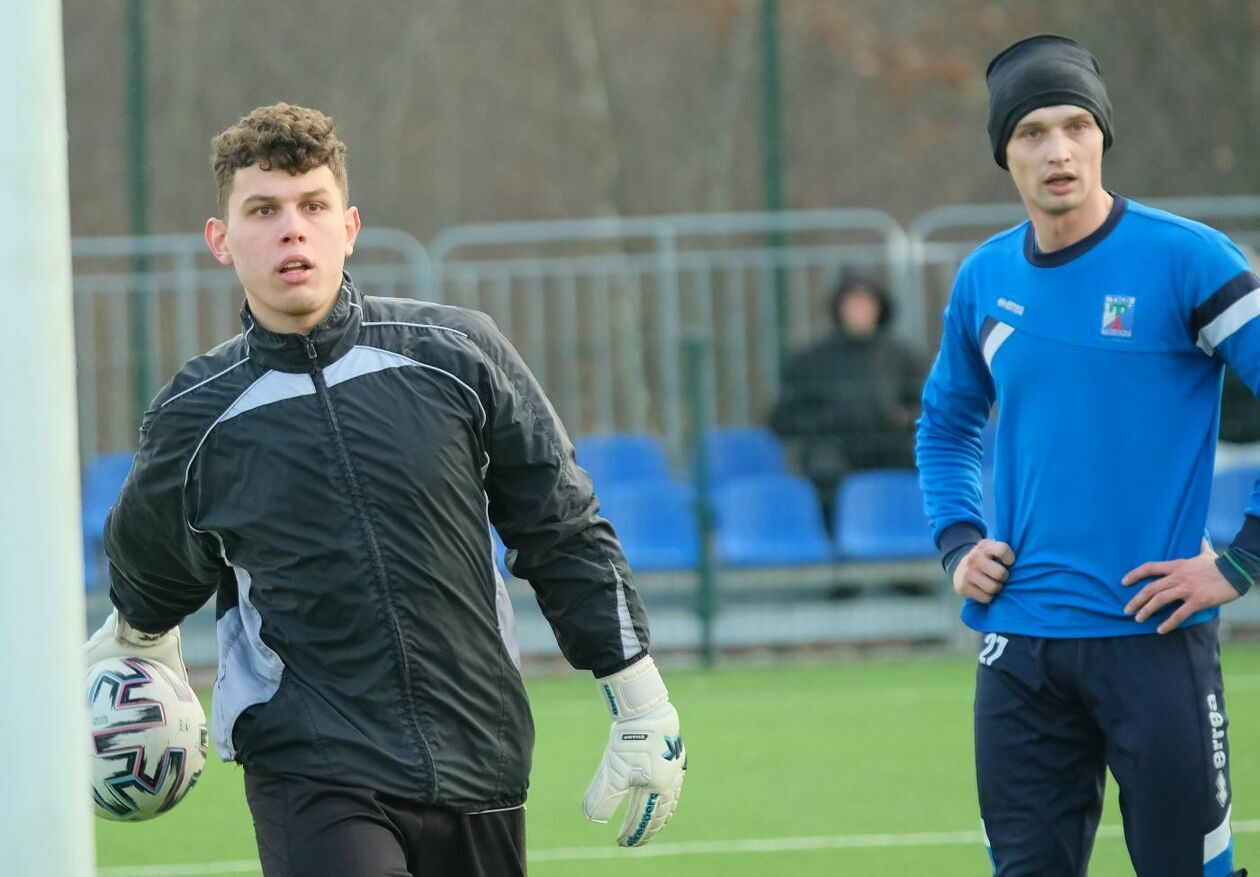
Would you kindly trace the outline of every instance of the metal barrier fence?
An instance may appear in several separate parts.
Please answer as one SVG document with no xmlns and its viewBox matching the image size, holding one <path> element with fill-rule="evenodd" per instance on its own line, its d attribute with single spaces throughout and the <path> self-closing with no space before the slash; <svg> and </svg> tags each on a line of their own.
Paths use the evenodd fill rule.
<svg viewBox="0 0 1260 877">
<path fill-rule="evenodd" d="M 676 462 L 681 459 L 687 423 L 678 350 L 685 334 L 698 331 L 712 334 L 709 370 L 717 424 L 760 423 L 776 395 L 782 347 L 795 348 L 813 339 L 829 319 L 826 305 L 838 271 L 852 267 L 884 279 L 896 290 L 904 289 L 908 246 L 903 229 L 886 214 L 868 209 L 797 212 L 696 215 L 462 226 L 440 232 L 432 246 L 437 286 L 446 302 L 486 310 L 518 345 L 573 434 L 624 431 L 663 433 Z"/>
<path fill-rule="evenodd" d="M 898 332 L 927 351 L 934 349 L 952 279 L 962 259 L 986 237 L 1025 218 L 1019 204 L 947 206 L 928 211 L 903 228 L 879 210 L 844 210 L 671 216 L 458 226 L 437 234 L 430 252 L 413 237 L 397 229 L 367 229 L 361 234 L 352 267 L 357 284 L 367 293 L 432 299 L 486 310 L 516 343 L 574 434 L 632 430 L 664 434 L 677 460 L 684 446 L 687 418 L 681 395 L 679 340 L 697 330 L 711 335 L 713 423 L 728 425 L 761 423 L 777 393 L 781 357 L 822 335 L 831 322 L 827 304 L 838 274 L 853 269 L 887 282 L 899 306 Z M 160 235 L 143 238 L 81 238 L 73 241 L 81 447 L 83 458 L 134 445 L 139 410 L 180 363 L 237 333 L 240 293 L 234 273 L 213 263 L 200 235 Z M 1147 203 L 1216 226 L 1244 246 L 1260 249 L 1260 196 L 1157 199 Z"/>
</svg>

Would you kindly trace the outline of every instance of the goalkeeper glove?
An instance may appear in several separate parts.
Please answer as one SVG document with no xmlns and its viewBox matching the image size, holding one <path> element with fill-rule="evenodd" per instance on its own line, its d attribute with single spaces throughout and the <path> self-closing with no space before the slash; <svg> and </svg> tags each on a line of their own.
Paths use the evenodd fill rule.
<svg viewBox="0 0 1260 877">
<path fill-rule="evenodd" d="M 680 732 L 678 714 L 668 700 L 668 693 L 651 656 L 646 657 L 617 673 L 597 679 L 597 685 L 613 720 L 608 745 L 583 801 L 585 816 L 593 822 L 607 823 L 624 797 L 629 796 L 628 810 L 617 840 L 620 846 L 640 846 L 650 841 L 669 821 L 679 799 L 687 765 L 687 757 Z"/>
<path fill-rule="evenodd" d="M 177 627 L 163 633 L 152 634 L 134 629 L 115 609 L 84 646 L 85 667 L 111 657 L 137 657 L 154 661 L 167 667 L 187 684 L 188 674 L 182 657 L 180 633 Z"/>
</svg>

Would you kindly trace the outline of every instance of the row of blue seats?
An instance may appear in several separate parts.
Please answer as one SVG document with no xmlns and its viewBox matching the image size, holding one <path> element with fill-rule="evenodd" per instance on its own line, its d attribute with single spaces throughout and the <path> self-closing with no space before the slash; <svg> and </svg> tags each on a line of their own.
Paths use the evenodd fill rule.
<svg viewBox="0 0 1260 877">
<path fill-rule="evenodd" d="M 827 536 L 813 487 L 805 480 L 789 475 L 762 475 L 731 480 L 713 490 L 716 561 L 731 568 L 821 564 L 836 561 L 904 560 L 937 555 L 924 514 L 917 473 L 909 470 L 873 470 L 849 474 L 837 488 L 832 525 L 834 540 Z M 693 569 L 699 557 L 694 488 L 678 482 L 646 480 L 596 488 L 603 515 L 614 525 L 632 568 L 641 572 Z M 1206 530 L 1217 545 L 1229 544 L 1238 529 L 1260 474 L 1260 466 L 1225 469 L 1215 475 Z M 985 520 L 994 520 L 990 478 L 986 471 L 983 510 Z"/>
<path fill-rule="evenodd" d="M 732 567 L 780 566 L 827 563 L 837 559 L 886 559 L 930 556 L 936 552 L 923 511 L 922 498 L 914 471 L 877 471 L 854 473 L 838 486 L 831 529 L 837 538 L 829 538 L 813 485 L 789 472 L 782 444 L 774 433 L 762 427 L 718 428 L 705 435 L 704 454 L 715 519 L 715 547 L 718 563 Z M 591 475 L 602 510 L 617 531 L 631 566 L 640 571 L 664 571 L 694 567 L 699 551 L 693 487 L 673 481 L 663 441 L 647 434 L 612 434 L 579 438 L 575 442 L 577 461 Z"/>
<path fill-rule="evenodd" d="M 615 433 L 582 437 L 575 440 L 577 460 L 590 474 L 597 489 L 628 482 L 647 482 L 667 480 L 672 476 L 663 439 L 652 435 L 640 433 Z M 712 430 L 706 436 L 704 444 L 707 472 L 710 486 L 717 487 L 732 481 L 759 475 L 790 474 L 782 443 L 775 433 L 763 427 L 725 427 Z M 987 474 L 992 472 L 995 428 L 991 421 L 982 432 L 982 468 Z"/>
<path fill-rule="evenodd" d="M 672 478 L 664 442 L 653 434 L 619 433 L 577 438 L 574 443 L 578 463 L 590 474 L 598 492 L 626 483 L 661 482 Z M 782 444 L 774 433 L 764 428 L 738 427 L 716 429 L 707 434 L 704 445 L 709 486 L 716 488 L 733 481 L 760 475 L 789 475 Z"/>
<path fill-rule="evenodd" d="M 890 471 L 854 472 L 838 486 L 831 540 L 827 535 L 812 485 L 787 473 L 782 450 L 774 436 L 763 430 L 720 430 L 710 436 L 709 456 L 718 561 L 729 566 L 773 566 L 827 562 L 834 559 L 882 559 L 927 556 L 935 553 L 922 511 L 922 499 L 914 472 Z M 632 565 L 642 571 L 684 569 L 696 565 L 699 546 L 692 486 L 672 481 L 661 441 L 649 436 L 623 435 L 578 439 L 578 459 L 593 476 L 601 506 L 618 531 Z M 83 482 L 83 531 L 87 587 L 99 586 L 105 566 L 100 541 L 106 514 L 116 498 L 133 459 L 130 451 L 99 456 L 85 471 Z M 1237 531 L 1260 472 L 1258 467 L 1237 467 L 1216 473 L 1206 527 L 1217 544 L 1227 544 Z M 992 517 L 991 491 L 986 491 L 985 518 Z"/>
<path fill-rule="evenodd" d="M 833 524 L 834 540 L 828 535 L 813 485 L 793 475 L 762 475 L 732 480 L 717 487 L 711 495 L 715 527 L 714 547 L 718 564 L 730 567 L 786 566 L 829 563 L 835 560 L 878 560 L 931 556 L 936 552 L 926 520 L 916 472 L 909 470 L 875 470 L 851 474 L 838 486 Z M 693 487 L 675 482 L 647 482 L 610 487 L 597 492 L 603 512 L 616 529 L 631 567 L 640 571 L 673 570 L 695 567 L 699 552 Z"/>
</svg>

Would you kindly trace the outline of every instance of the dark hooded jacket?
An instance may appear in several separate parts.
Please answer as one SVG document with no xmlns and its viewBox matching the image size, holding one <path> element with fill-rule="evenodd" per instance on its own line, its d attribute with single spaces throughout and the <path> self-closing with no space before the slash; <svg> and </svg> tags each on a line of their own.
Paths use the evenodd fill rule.
<svg viewBox="0 0 1260 877">
<path fill-rule="evenodd" d="M 894 311 L 886 292 L 875 283 L 843 282 L 833 301 L 832 314 L 838 314 L 841 298 L 856 285 L 870 290 L 881 307 L 876 333 L 868 337 L 851 336 L 838 321 L 831 335 L 791 357 L 783 370 L 780 397 L 770 417 L 771 428 L 784 439 L 798 441 L 803 474 L 827 489 L 848 471 L 876 468 L 910 468 L 914 466 L 914 425 L 925 373 L 924 361 L 918 352 L 893 336 L 888 328 Z"/>
</svg>

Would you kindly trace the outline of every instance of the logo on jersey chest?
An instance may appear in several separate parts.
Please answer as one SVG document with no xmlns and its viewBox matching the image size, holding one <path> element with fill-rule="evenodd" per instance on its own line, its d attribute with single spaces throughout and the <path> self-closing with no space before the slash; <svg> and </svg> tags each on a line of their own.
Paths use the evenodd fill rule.
<svg viewBox="0 0 1260 877">
<path fill-rule="evenodd" d="M 1016 302 L 1001 296 L 997 301 L 998 306 L 1018 316 L 1022 316 L 1025 311 L 1024 306 Z"/>
<path fill-rule="evenodd" d="M 1105 296 L 1102 318 L 1101 334 L 1105 336 L 1122 337 L 1131 337 L 1133 333 L 1133 317 L 1136 299 L 1132 296 L 1112 295 Z"/>
</svg>

